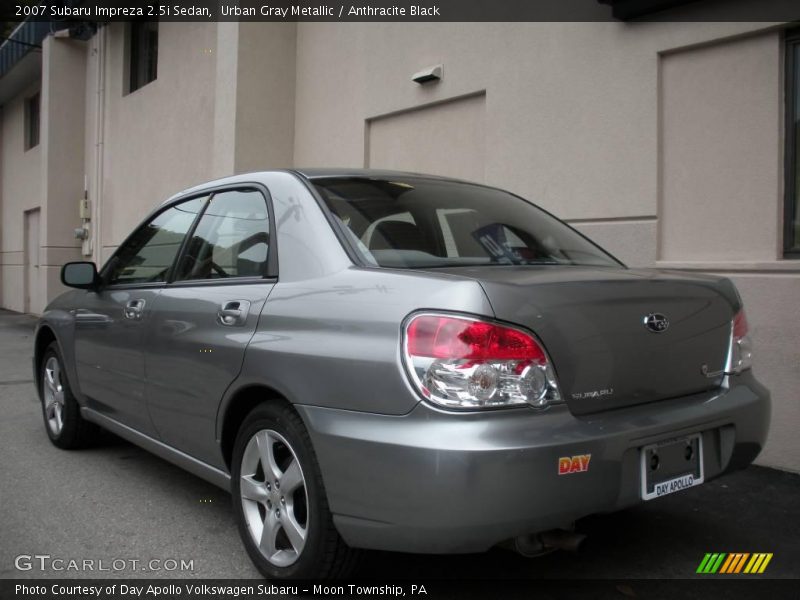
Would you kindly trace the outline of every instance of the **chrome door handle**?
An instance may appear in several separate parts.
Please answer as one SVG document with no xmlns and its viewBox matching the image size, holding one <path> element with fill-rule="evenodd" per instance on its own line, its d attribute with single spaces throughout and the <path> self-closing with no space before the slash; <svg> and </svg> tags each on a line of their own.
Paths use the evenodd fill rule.
<svg viewBox="0 0 800 600">
<path fill-rule="evenodd" d="M 217 316 L 218 323 L 225 326 L 239 326 L 245 324 L 249 310 L 250 302 L 246 300 L 232 300 L 224 303 L 218 311 Z"/>
<path fill-rule="evenodd" d="M 124 309 L 124 315 L 126 319 L 137 320 L 141 319 L 141 318 L 145 304 L 145 299 L 136 299 L 128 302 Z"/>
</svg>

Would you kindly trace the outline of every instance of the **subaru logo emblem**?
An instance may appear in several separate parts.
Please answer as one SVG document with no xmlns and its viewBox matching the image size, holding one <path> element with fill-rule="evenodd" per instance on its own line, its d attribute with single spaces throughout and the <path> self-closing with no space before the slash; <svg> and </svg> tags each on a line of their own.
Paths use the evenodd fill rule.
<svg viewBox="0 0 800 600">
<path fill-rule="evenodd" d="M 657 313 L 651 313 L 644 317 L 643 322 L 644 326 L 650 331 L 654 333 L 660 333 L 666 331 L 669 325 L 669 321 L 663 314 Z"/>
</svg>

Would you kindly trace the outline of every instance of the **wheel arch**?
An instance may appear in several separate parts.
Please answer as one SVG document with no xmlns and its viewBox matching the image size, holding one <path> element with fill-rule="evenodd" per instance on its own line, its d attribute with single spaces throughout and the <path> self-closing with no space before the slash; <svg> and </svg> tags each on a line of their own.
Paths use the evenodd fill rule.
<svg viewBox="0 0 800 600">
<path fill-rule="evenodd" d="M 33 362 L 34 380 L 38 390 L 40 385 L 41 369 L 42 360 L 46 350 L 52 342 L 59 343 L 54 330 L 49 324 L 42 324 L 38 329 L 35 336 L 34 347 L 34 358 Z"/>
<path fill-rule="evenodd" d="M 236 390 L 223 405 L 219 428 L 219 442 L 223 460 L 225 465 L 230 473 L 232 464 L 233 450 L 237 434 L 243 421 L 254 408 L 264 403 L 277 403 L 292 407 L 292 403 L 287 399 L 285 395 L 265 384 L 247 384 Z M 302 415 L 297 411 L 295 411 L 301 419 Z"/>
</svg>

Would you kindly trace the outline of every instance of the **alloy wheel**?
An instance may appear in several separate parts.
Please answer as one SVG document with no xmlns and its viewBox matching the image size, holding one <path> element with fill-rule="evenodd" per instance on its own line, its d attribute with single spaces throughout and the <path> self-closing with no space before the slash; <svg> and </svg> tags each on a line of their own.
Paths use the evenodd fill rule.
<svg viewBox="0 0 800 600">
<path fill-rule="evenodd" d="M 58 359 L 54 356 L 50 356 L 45 364 L 44 371 L 43 401 L 46 420 L 53 435 L 57 436 L 61 433 L 63 426 L 63 417 L 65 394 L 63 385 L 60 365 Z"/>
<path fill-rule="evenodd" d="M 250 535 L 264 557 L 272 564 L 279 567 L 288 567 L 299 559 L 308 538 L 309 516 L 306 481 L 296 453 L 286 439 L 274 430 L 264 429 L 255 433 L 247 443 L 242 458 L 240 482 L 240 498 L 245 519 Z"/>
</svg>

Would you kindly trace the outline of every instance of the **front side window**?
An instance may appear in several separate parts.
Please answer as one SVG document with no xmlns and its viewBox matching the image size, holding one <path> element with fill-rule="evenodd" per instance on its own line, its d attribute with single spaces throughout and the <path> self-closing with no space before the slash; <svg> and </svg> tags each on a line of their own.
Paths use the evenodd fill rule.
<svg viewBox="0 0 800 600">
<path fill-rule="evenodd" d="M 397 268 L 426 268 L 486 265 L 578 265 L 621 266 L 617 260 L 560 221 L 525 200 L 503 191 L 473 184 L 431 179 L 404 177 L 397 180 L 382 180 L 367 178 L 330 178 L 312 180 L 328 207 L 345 228 L 346 238 L 366 264 Z"/>
<path fill-rule="evenodd" d="M 173 206 L 161 212 L 149 222 L 139 228 L 118 250 L 103 270 L 103 278 L 110 285 L 152 283 L 164 282 L 185 237 L 205 202 L 205 198 L 195 198 Z"/>
<path fill-rule="evenodd" d="M 136 21 L 130 23 L 129 42 L 129 74 L 128 91 L 132 92 L 153 81 L 157 78 L 158 55 L 158 21 Z"/>
<path fill-rule="evenodd" d="M 796 31 L 787 36 L 786 43 L 786 137 L 786 162 L 785 201 L 784 250 L 787 257 L 800 258 L 800 31 Z"/>
<path fill-rule="evenodd" d="M 266 200 L 258 190 L 228 190 L 213 196 L 207 209 L 203 214 L 179 263 L 175 280 L 201 280 L 246 277 L 260 277 L 265 274 L 269 248 L 269 222 Z"/>
</svg>

